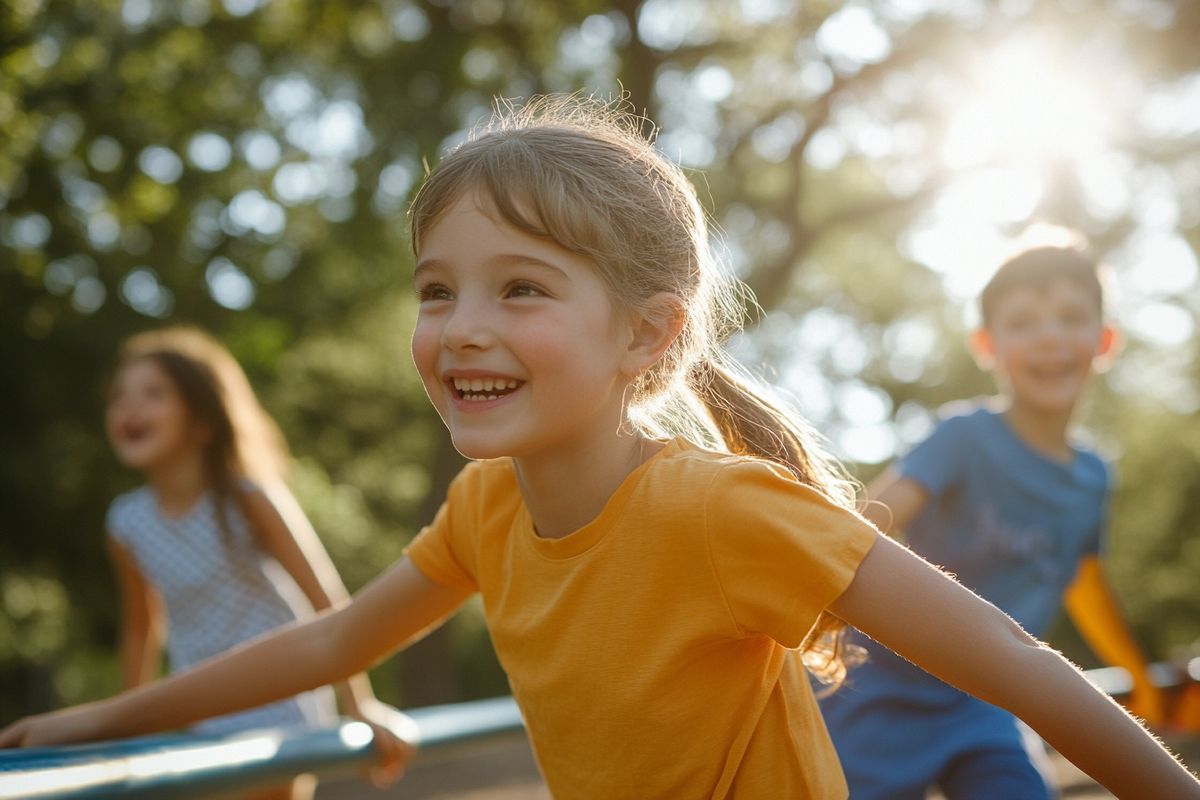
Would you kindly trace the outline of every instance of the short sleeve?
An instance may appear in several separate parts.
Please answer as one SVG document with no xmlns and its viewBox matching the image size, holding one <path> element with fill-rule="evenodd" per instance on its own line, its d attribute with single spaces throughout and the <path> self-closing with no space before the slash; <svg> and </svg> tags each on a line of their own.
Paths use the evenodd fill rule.
<svg viewBox="0 0 1200 800">
<path fill-rule="evenodd" d="M 785 470 L 763 462 L 743 461 L 728 464 L 715 478 L 706 497 L 705 525 L 714 568 L 731 615 L 742 630 L 766 635 L 788 647 L 799 647 L 818 617 L 850 584 L 862 560 L 880 535 L 872 525 L 851 510 L 838 506 L 818 492 L 797 482 Z"/>
<path fill-rule="evenodd" d="M 469 495 L 464 486 L 464 473 L 460 473 L 451 484 L 447 496 L 431 524 L 422 529 L 405 550 L 407 557 L 429 579 L 445 586 L 464 589 L 472 592 L 478 589 L 476 578 L 464 565 L 460 542 L 465 533 L 461 528 L 461 521 L 464 516 L 465 495 Z"/>
<path fill-rule="evenodd" d="M 966 431 L 965 419 L 961 417 L 951 417 L 940 421 L 930 436 L 916 446 L 900 459 L 899 468 L 901 475 L 916 482 L 932 496 L 941 496 L 963 472 Z"/>
</svg>

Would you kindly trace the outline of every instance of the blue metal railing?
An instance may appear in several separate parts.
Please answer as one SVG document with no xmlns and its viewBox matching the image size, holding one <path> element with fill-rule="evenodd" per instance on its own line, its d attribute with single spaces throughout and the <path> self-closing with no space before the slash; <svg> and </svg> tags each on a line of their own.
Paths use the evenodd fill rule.
<svg viewBox="0 0 1200 800">
<path fill-rule="evenodd" d="M 29 798 L 56 800 L 121 796 L 125 798 L 204 797 L 223 791 L 287 779 L 305 772 L 325 776 L 340 775 L 368 765 L 373 761 L 373 730 L 361 722 L 344 722 L 328 729 L 276 728 L 222 736 L 169 734 L 82 745 L 0 751 L 0 799 Z M 502 698 L 414 709 L 406 713 L 416 723 L 418 740 L 423 751 L 522 730 L 522 720 L 512 698 Z"/>
<path fill-rule="evenodd" d="M 373 763 L 373 729 L 360 722 L 345 722 L 328 729 L 271 729 L 224 736 L 173 734 L 73 746 L 0 751 L 0 800 L 31 797 L 40 800 L 111 797 L 134 798 L 175 798 L 206 797 L 218 792 L 286 779 L 301 773 L 315 773 L 325 777 L 345 774 Z M 416 723 L 418 740 L 423 751 L 434 750 L 522 730 L 522 719 L 515 703 L 510 696 L 485 700 L 413 709 L 405 713 Z M 1162 663 L 1151 665 L 1151 678 L 1156 684 L 1179 695 L 1200 693 L 1200 657 L 1183 666 Z M 1089 669 L 1088 677 L 1102 690 L 1120 699 L 1128 695 L 1132 681 L 1122 668 Z M 1182 725 L 1192 733 L 1200 732 L 1200 718 Z"/>
</svg>

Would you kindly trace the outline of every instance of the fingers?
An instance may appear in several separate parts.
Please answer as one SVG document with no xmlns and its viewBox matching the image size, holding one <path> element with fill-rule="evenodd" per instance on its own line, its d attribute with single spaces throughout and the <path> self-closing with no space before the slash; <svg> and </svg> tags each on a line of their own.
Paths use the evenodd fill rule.
<svg viewBox="0 0 1200 800">
<path fill-rule="evenodd" d="M 419 738 L 419 729 L 411 718 L 389 705 L 377 701 L 360 707 L 360 719 L 370 725 L 374 734 L 373 741 L 376 757 L 374 764 L 366 772 L 367 779 L 378 788 L 385 788 L 402 776 L 416 752 Z"/>
<path fill-rule="evenodd" d="M 377 755 L 376 763 L 369 771 L 369 779 L 378 788 L 385 788 L 402 776 L 416 752 L 415 746 L 378 726 L 373 726 L 375 731 L 375 747 Z"/>
<path fill-rule="evenodd" d="M 26 725 L 23 719 L 0 730 L 0 748 L 13 748 L 22 746 L 25 733 L 24 732 Z"/>
</svg>

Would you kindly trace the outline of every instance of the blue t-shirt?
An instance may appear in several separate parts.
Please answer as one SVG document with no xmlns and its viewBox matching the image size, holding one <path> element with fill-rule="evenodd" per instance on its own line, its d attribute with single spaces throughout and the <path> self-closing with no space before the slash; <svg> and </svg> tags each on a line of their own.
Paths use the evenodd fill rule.
<svg viewBox="0 0 1200 800">
<path fill-rule="evenodd" d="M 924 508 L 905 528 L 905 540 L 914 551 L 953 574 L 962 583 L 1005 611 L 1034 636 L 1043 637 L 1061 608 L 1062 597 L 1084 556 L 1100 553 L 1106 521 L 1110 480 L 1107 465 L 1094 453 L 1077 445 L 1070 461 L 1059 462 L 1035 450 L 1020 440 L 1000 413 L 974 404 L 956 404 L 956 412 L 944 417 L 930 436 L 899 460 L 900 475 L 921 485 L 929 496 Z M 864 637 L 855 639 L 870 651 L 869 666 L 851 671 L 851 681 L 864 688 L 871 681 L 899 677 L 909 691 L 927 691 L 931 697 L 954 690 Z"/>
<path fill-rule="evenodd" d="M 1070 462 L 1058 462 L 1032 449 L 1018 438 L 1001 414 L 979 406 L 944 419 L 927 439 L 902 458 L 898 467 L 902 475 L 923 487 L 930 497 L 924 509 L 906 528 L 906 540 L 913 550 L 954 574 L 958 580 L 1007 612 L 1034 636 L 1043 637 L 1059 611 L 1063 591 L 1071 583 L 1082 557 L 1099 553 L 1107 512 L 1109 476 L 1105 463 L 1093 453 L 1077 446 Z"/>
<path fill-rule="evenodd" d="M 960 581 L 1007 612 L 1035 636 L 1043 636 L 1060 609 L 1063 593 L 1075 576 L 1080 559 L 1100 551 L 1105 527 L 1110 479 L 1105 463 L 1091 451 L 1076 447 L 1070 461 L 1058 462 L 1032 449 L 1017 437 L 1002 415 L 978 405 L 958 404 L 956 411 L 942 420 L 931 435 L 899 461 L 900 474 L 922 486 L 930 497 L 921 513 L 905 527 L 905 537 L 913 550 L 955 575 Z M 929 781 L 962 755 L 998 747 L 1025 749 L 1024 739 L 1012 715 L 949 686 L 854 631 L 853 640 L 868 649 L 868 662 L 850 670 L 846 684 L 820 704 L 854 795 L 892 797 L 912 782 Z"/>
</svg>

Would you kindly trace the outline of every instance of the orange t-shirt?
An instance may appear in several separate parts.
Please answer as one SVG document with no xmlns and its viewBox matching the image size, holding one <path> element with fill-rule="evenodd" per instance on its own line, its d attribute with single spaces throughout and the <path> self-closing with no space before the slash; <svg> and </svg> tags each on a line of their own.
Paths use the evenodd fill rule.
<svg viewBox="0 0 1200 800">
<path fill-rule="evenodd" d="M 796 649 L 823 610 L 842 593 L 879 534 L 867 521 L 798 483 L 783 469 L 763 461 L 713 453 L 676 439 L 628 476 L 595 520 L 561 540 L 537 536 L 508 459 L 469 464 L 455 480 L 437 517 L 410 545 L 407 556 L 430 580 L 481 592 L 490 635 L 522 712 L 544 778 L 555 798 L 844 798 L 848 790 Z"/>
</svg>

